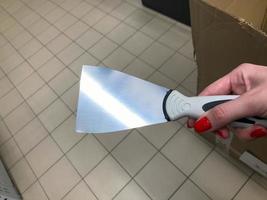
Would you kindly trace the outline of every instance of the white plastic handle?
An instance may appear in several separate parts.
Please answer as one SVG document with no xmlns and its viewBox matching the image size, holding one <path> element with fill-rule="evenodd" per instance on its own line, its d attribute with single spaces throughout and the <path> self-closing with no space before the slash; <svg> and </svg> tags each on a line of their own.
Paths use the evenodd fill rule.
<svg viewBox="0 0 267 200">
<path fill-rule="evenodd" d="M 183 95 L 179 92 L 175 90 L 172 90 L 166 97 L 165 108 L 165 113 L 167 114 L 167 118 L 169 118 L 169 120 L 175 120 L 186 116 L 194 118 L 198 118 L 207 111 L 212 108 L 219 104 L 226 102 L 224 101 L 232 100 L 238 97 L 238 95 L 229 95 L 207 96 L 203 96 L 187 97 Z M 236 127 L 244 128 L 254 124 L 258 124 L 263 126 L 267 128 L 267 119 L 259 117 L 247 117 L 249 118 L 244 118 L 231 123 L 231 126 Z"/>
</svg>

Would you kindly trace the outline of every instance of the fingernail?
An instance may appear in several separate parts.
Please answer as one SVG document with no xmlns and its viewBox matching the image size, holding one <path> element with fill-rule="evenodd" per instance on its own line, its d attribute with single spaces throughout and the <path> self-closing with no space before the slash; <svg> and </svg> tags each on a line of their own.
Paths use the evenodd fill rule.
<svg viewBox="0 0 267 200">
<path fill-rule="evenodd" d="M 253 138 L 257 138 L 262 137 L 267 135 L 266 131 L 265 131 L 261 129 L 258 129 L 254 130 L 254 131 L 250 133 L 250 136 Z"/>
<path fill-rule="evenodd" d="M 216 130 L 216 134 L 223 139 L 227 139 L 227 135 L 222 131 L 218 130 L 217 132 Z"/>
<path fill-rule="evenodd" d="M 206 117 L 204 117 L 202 118 L 197 121 L 196 122 L 194 126 L 195 131 L 199 133 L 205 132 L 205 131 L 209 130 L 212 126 L 208 118 Z"/>
<path fill-rule="evenodd" d="M 187 128 L 192 128 L 189 123 L 189 119 L 187 122 Z"/>
</svg>

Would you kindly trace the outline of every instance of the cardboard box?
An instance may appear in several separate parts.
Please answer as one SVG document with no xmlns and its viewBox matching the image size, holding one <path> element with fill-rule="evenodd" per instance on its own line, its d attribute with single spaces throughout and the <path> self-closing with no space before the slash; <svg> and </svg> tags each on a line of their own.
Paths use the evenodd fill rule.
<svg viewBox="0 0 267 200">
<path fill-rule="evenodd" d="M 198 82 L 198 90 L 199 92 L 209 84 L 231 71 L 237 66 L 242 63 L 252 63 L 267 66 L 267 0 L 194 0 L 190 0 L 191 21 L 192 27 L 193 43 L 195 50 L 197 63 L 199 67 Z M 267 164 L 267 138 L 257 140 L 250 142 L 241 141 L 234 136 L 229 147 L 229 153 L 234 156 L 239 158 L 245 151 L 249 152 L 265 163 Z M 206 137 L 211 141 L 216 142 L 213 133 Z"/>
</svg>

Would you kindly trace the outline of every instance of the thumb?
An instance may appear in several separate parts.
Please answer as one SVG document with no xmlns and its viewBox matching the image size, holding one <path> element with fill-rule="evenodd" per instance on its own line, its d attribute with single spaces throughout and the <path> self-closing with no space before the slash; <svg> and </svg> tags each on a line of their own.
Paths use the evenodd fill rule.
<svg viewBox="0 0 267 200">
<path fill-rule="evenodd" d="M 237 98 L 237 99 L 226 102 L 215 107 L 211 109 L 201 116 L 195 123 L 194 128 L 196 132 L 200 133 L 204 133 L 204 132 L 217 130 L 225 126 L 235 120 L 240 119 L 247 116 L 253 116 L 252 109 L 247 105 L 251 104 L 248 100 L 248 99 L 241 96 Z"/>
</svg>

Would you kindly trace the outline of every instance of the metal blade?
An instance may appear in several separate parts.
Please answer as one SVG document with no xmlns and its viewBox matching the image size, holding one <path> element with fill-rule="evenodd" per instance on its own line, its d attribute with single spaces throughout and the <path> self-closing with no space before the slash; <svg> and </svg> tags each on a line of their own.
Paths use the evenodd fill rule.
<svg viewBox="0 0 267 200">
<path fill-rule="evenodd" d="M 163 100 L 166 94 L 169 89 L 162 87 L 127 74 L 104 67 L 88 66 L 83 66 L 80 83 L 80 89 L 77 112 L 76 129 L 77 132 L 86 133 L 103 133 L 119 131 L 155 124 L 168 121 L 165 118 L 162 108 Z"/>
</svg>

